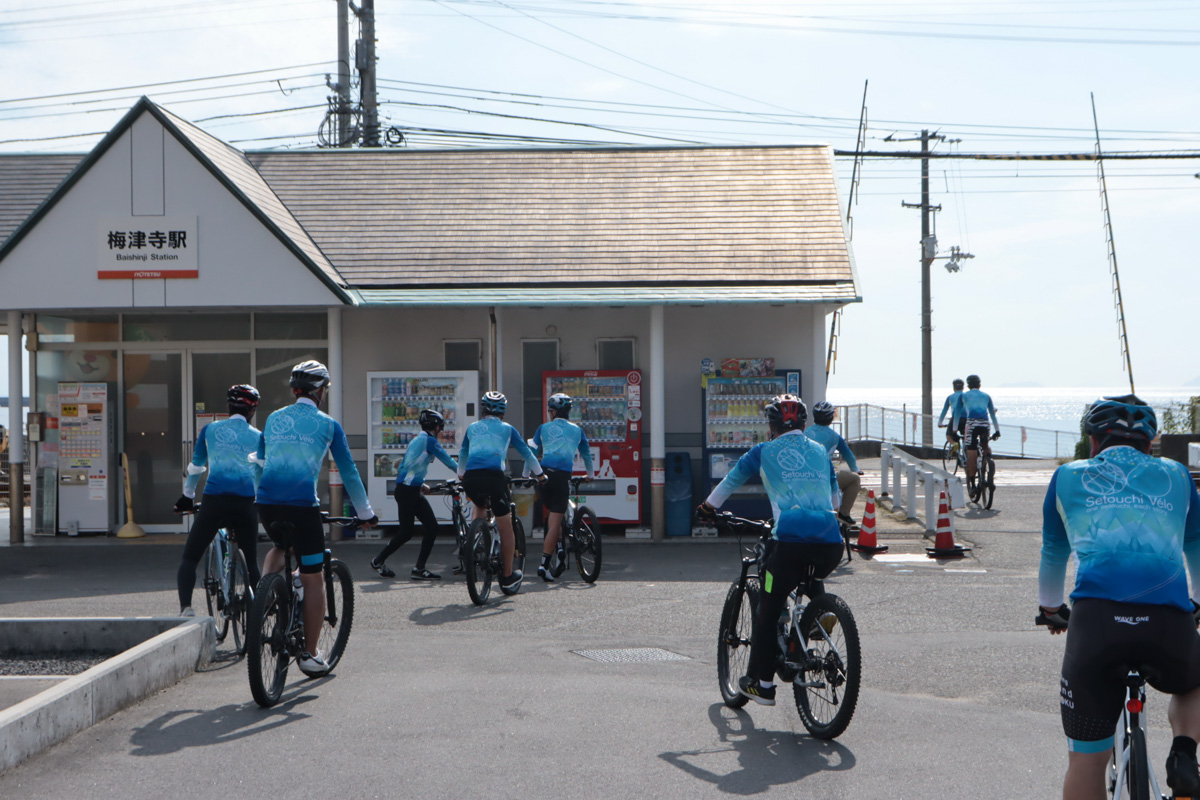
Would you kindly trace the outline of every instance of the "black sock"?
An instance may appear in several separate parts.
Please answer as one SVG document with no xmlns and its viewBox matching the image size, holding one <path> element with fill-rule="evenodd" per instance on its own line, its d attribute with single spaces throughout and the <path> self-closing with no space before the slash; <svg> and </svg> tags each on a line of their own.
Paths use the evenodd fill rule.
<svg viewBox="0 0 1200 800">
<path fill-rule="evenodd" d="M 552 554 L 547 553 L 543 553 L 542 558 L 541 565 L 545 567 L 545 566 L 549 566 L 549 562 Z"/>
<path fill-rule="evenodd" d="M 1190 757 L 1195 758 L 1197 753 L 1197 743 L 1194 739 L 1184 736 L 1175 736 L 1170 749 L 1173 751 L 1180 751 L 1189 755 Z"/>
</svg>

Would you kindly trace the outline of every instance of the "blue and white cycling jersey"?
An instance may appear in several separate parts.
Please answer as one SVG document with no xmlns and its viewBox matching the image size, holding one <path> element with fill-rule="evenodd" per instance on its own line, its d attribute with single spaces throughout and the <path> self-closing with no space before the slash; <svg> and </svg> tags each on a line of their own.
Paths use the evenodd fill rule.
<svg viewBox="0 0 1200 800">
<path fill-rule="evenodd" d="M 849 470 L 857 472 L 858 466 L 855 458 L 845 439 L 831 427 L 826 425 L 814 424 L 805 430 L 805 435 L 825 447 L 827 454 L 832 455 L 835 449 L 840 452 Z"/>
<path fill-rule="evenodd" d="M 1193 598 L 1200 567 L 1200 496 L 1186 468 L 1178 462 L 1149 456 L 1129 446 L 1107 448 L 1094 458 L 1067 463 L 1056 471 L 1047 491 L 1043 509 L 1043 540 L 1039 578 L 1039 600 L 1042 606 L 1056 607 L 1062 603 L 1069 554 L 1074 551 L 1076 562 L 1076 578 L 1071 600 L 1088 597 L 1122 602 L 1172 606 L 1191 611 L 1185 565 L 1193 576 Z"/>
<path fill-rule="evenodd" d="M 183 494 L 193 499 L 201 476 L 207 470 L 209 474 L 205 488 L 205 495 L 227 495 L 254 498 L 261 468 L 246 457 L 257 449 L 260 433 L 243 415 L 235 414 L 228 418 L 208 424 L 200 431 L 187 473 Z"/>
<path fill-rule="evenodd" d="M 954 409 L 952 425 L 957 428 L 959 421 L 964 418 L 970 423 L 977 421 L 986 422 L 990 414 L 992 424 L 998 431 L 999 427 L 996 417 L 994 405 L 990 396 L 979 389 L 971 389 L 962 393 Z"/>
<path fill-rule="evenodd" d="M 574 455 L 577 451 L 581 455 L 587 474 L 593 474 L 593 465 L 590 447 L 585 433 L 581 427 L 564 418 L 557 418 L 538 427 L 533 437 L 536 452 L 544 469 L 552 469 L 569 472 L 573 471 Z"/>
<path fill-rule="evenodd" d="M 397 473 L 397 482 L 409 486 L 421 486 L 434 457 L 457 473 L 458 463 L 449 456 L 434 436 L 423 431 L 408 444 L 405 457 Z"/>
<path fill-rule="evenodd" d="M 944 423 L 947 413 L 951 413 L 952 421 L 954 418 L 954 410 L 964 392 L 960 390 L 953 393 L 947 396 L 940 415 L 938 421 L 939 426 Z"/>
<path fill-rule="evenodd" d="M 788 432 L 769 442 L 758 444 L 745 454 L 709 496 L 706 502 L 718 509 L 737 487 L 756 474 L 760 475 L 776 518 L 772 537 L 781 541 L 815 543 L 842 543 L 843 539 L 833 509 L 841 499 L 834 467 L 824 447 L 797 430 Z"/>
<path fill-rule="evenodd" d="M 294 404 L 275 411 L 268 417 L 260 438 L 255 458 L 264 464 L 257 494 L 257 503 L 270 505 L 318 506 L 317 481 L 326 453 L 330 452 L 341 473 L 344 485 L 359 518 L 369 519 L 375 515 L 350 452 L 344 431 L 337 421 L 320 411 L 310 399 L 301 396 Z"/>
<path fill-rule="evenodd" d="M 484 469 L 504 471 L 509 447 L 515 448 L 527 464 L 533 475 L 540 475 L 543 471 L 534 454 L 513 426 L 494 416 L 487 416 L 469 425 L 464 436 L 459 458 L 459 476 L 470 470 Z"/>
</svg>

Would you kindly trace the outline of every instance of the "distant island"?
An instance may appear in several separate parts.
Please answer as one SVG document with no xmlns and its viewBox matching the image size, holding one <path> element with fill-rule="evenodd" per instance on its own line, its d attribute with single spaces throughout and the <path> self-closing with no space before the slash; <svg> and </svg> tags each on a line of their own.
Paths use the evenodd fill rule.
<svg viewBox="0 0 1200 800">
<path fill-rule="evenodd" d="M 1013 383 L 1007 383 L 999 384 L 997 388 L 1044 388 L 1043 384 L 1036 382 L 1015 382 Z"/>
</svg>

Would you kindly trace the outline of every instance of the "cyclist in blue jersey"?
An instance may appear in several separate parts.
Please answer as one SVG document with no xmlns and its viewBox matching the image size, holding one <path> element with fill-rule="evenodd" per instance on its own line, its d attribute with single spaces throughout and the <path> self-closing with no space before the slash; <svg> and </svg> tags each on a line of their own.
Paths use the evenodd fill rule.
<svg viewBox="0 0 1200 800">
<path fill-rule="evenodd" d="M 258 519 L 254 505 L 259 468 L 248 461 L 247 455 L 256 449 L 260 433 L 250 422 L 260 402 L 259 392 L 252 386 L 243 384 L 230 387 L 227 391 L 228 418 L 208 424 L 199 433 L 181 496 L 174 506 L 176 514 L 193 511 L 196 491 L 201 475 L 208 471 L 202 505 L 197 514 L 185 545 L 177 576 L 177 587 L 182 616 L 195 616 L 191 605 L 197 566 L 220 527 L 233 530 L 238 546 L 245 556 L 251 586 L 259 581 L 257 554 Z"/>
<path fill-rule="evenodd" d="M 992 397 L 980 390 L 981 381 L 978 375 L 969 375 L 967 379 L 968 390 L 961 395 L 955 407 L 952 426 L 956 429 L 965 421 L 964 434 L 967 440 L 967 475 L 969 480 L 973 479 L 976 473 L 977 462 L 981 449 L 986 458 L 990 454 L 988 418 L 996 429 L 990 436 L 991 441 L 1001 438 Z"/>
<path fill-rule="evenodd" d="M 586 480 L 590 482 L 594 476 L 591 452 L 584 429 L 568 420 L 573 398 L 561 392 L 550 397 L 547 404 L 552 420 L 538 427 L 533 437 L 536 452 L 547 478 L 546 482 L 541 488 L 541 499 L 547 514 L 547 530 L 538 574 L 545 582 L 553 582 L 555 578 L 550 570 L 550 560 L 559 538 L 570 495 L 570 479 L 573 473 L 575 452 L 581 455 L 586 473 Z"/>
<path fill-rule="evenodd" d="M 840 494 L 833 465 L 824 447 L 803 434 L 808 413 L 800 397 L 787 394 L 775 397 L 764 409 L 769 423 L 770 441 L 756 445 L 744 455 L 696 511 L 701 520 L 710 520 L 735 489 L 755 474 L 760 476 L 772 507 L 775 522 L 763 571 L 762 596 L 754 623 L 747 675 L 738 680 L 741 693 L 759 704 L 774 705 L 776 692 L 774 682 L 777 655 L 776 628 L 790 592 L 811 575 L 814 597 L 823 593 L 822 581 L 839 563 L 845 546 L 833 508 Z"/>
<path fill-rule="evenodd" d="M 1060 683 L 1062 725 L 1068 740 L 1068 766 L 1063 789 L 1064 798 L 1105 798 L 1106 772 L 1125 692 L 1125 676 L 1132 659 L 1155 688 L 1172 695 L 1167 715 L 1175 736 L 1167 762 L 1167 783 L 1178 797 L 1200 796 L 1196 751 L 1200 730 L 1200 636 L 1196 632 L 1200 585 L 1200 494 L 1183 464 L 1148 455 L 1158 427 L 1154 411 L 1134 395 L 1101 399 L 1090 407 L 1084 422 L 1093 457 L 1060 466 L 1049 484 L 1044 504 L 1039 591 L 1039 623 L 1049 625 L 1052 633 L 1068 632 Z M 1063 603 L 1068 557 L 1074 552 L 1076 567 L 1071 609 Z M 1189 597 L 1187 571 L 1192 574 L 1192 591 Z"/>
<path fill-rule="evenodd" d="M 423 482 L 434 457 L 457 473 L 458 465 L 443 449 L 437 438 L 445 425 L 445 417 L 435 410 L 422 409 L 417 420 L 422 430 L 408 445 L 404 459 L 397 473 L 394 494 L 397 503 L 399 529 L 379 554 L 371 560 L 370 566 L 383 577 L 395 577 L 395 572 L 385 565 L 386 559 L 413 536 L 415 531 L 414 517 L 422 523 L 423 535 L 416 563 L 409 576 L 414 580 L 440 580 L 441 576 L 426 569 L 427 560 L 432 550 L 438 530 L 437 519 L 425 495 L 429 489 Z"/>
<path fill-rule="evenodd" d="M 504 572 L 499 581 L 502 588 L 510 588 L 519 584 L 523 576 L 520 570 L 513 571 L 515 540 L 510 514 L 511 496 L 505 470 L 508 448 L 513 447 L 524 458 L 531 472 L 543 483 L 546 479 L 536 457 L 513 426 L 503 421 L 507 406 L 507 397 L 498 391 L 488 391 L 481 400 L 481 419 L 468 426 L 463 438 L 459 459 L 458 474 L 463 483 L 464 491 L 475 506 L 472 517 L 479 519 L 485 517 L 488 505 L 492 509 L 501 538 L 501 554 Z"/>
<path fill-rule="evenodd" d="M 958 434 L 962 434 L 964 421 L 960 422 L 957 427 L 946 425 L 945 421 L 948 413 L 954 420 L 954 411 L 964 391 L 964 380 L 956 378 L 952 382 L 953 392 L 947 396 L 937 423 L 939 427 L 947 427 L 946 437 L 948 441 L 955 441 L 954 431 L 957 430 Z"/>
<path fill-rule="evenodd" d="M 260 518 L 274 544 L 264 560 L 263 574 L 278 572 L 284 568 L 283 533 L 275 527 L 277 522 L 292 526 L 290 542 L 299 564 L 299 576 L 304 592 L 305 651 L 297 663 L 302 672 L 311 676 L 323 675 L 330 669 L 316 648 L 325 612 L 325 595 L 322 577 L 325 545 L 324 530 L 317 494 L 317 482 L 327 452 L 332 455 L 341 473 L 346 491 L 365 530 L 379 522 L 369 501 L 350 451 L 344 431 L 338 422 L 318 409 L 330 384 L 328 369 L 319 362 L 310 360 L 294 366 L 289 380 L 296 403 L 275 411 L 267 418 L 254 458 L 264 466 L 256 497 Z"/>
<path fill-rule="evenodd" d="M 850 513 L 858 496 L 861 486 L 860 476 L 864 473 L 859 469 L 854 455 L 844 438 L 829 426 L 835 418 L 835 408 L 830 402 L 824 401 L 815 404 L 813 408 L 814 424 L 805 430 L 805 435 L 823 445 L 830 457 L 836 449 L 842 456 L 847 468 L 836 471 L 842 498 L 837 514 L 839 519 L 849 525 L 854 525 L 855 521 Z"/>
</svg>

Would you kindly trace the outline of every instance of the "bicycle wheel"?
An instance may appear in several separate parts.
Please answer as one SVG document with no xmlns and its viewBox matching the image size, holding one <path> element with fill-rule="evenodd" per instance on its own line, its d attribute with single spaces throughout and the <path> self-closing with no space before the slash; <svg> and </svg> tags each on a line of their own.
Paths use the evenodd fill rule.
<svg viewBox="0 0 1200 800">
<path fill-rule="evenodd" d="M 524 572 L 526 542 L 523 524 L 515 514 L 510 514 L 514 537 L 514 554 L 512 566 L 514 573 L 518 571 Z M 509 596 L 517 594 L 520 590 L 523 578 L 518 580 L 512 585 L 508 587 L 501 586 L 502 593 Z"/>
<path fill-rule="evenodd" d="M 249 584 L 249 575 L 244 553 L 237 547 L 232 563 L 233 567 L 229 580 L 229 598 L 226 604 L 226 613 L 232 628 L 235 646 L 238 656 L 246 653 L 247 619 L 254 594 Z"/>
<path fill-rule="evenodd" d="M 477 519 L 470 523 L 466 537 L 466 544 L 463 554 L 463 562 L 468 591 L 472 602 L 482 606 L 488 599 L 493 578 L 491 564 L 491 533 L 485 519 Z"/>
<path fill-rule="evenodd" d="M 845 731 L 853 715 L 859 694 L 861 675 L 861 654 L 858 630 L 849 606 L 836 595 L 826 594 L 813 600 L 804 610 L 800 619 L 801 630 L 808 642 L 804 669 L 793 684 L 796 706 L 805 727 L 816 738 L 833 739 Z"/>
<path fill-rule="evenodd" d="M 717 662 L 720 690 L 725 704 L 732 708 L 742 708 L 750 699 L 739 692 L 738 680 L 747 673 L 751 645 L 754 613 L 761 595 L 761 585 L 758 576 L 747 576 L 744 588 L 739 579 L 733 583 L 728 592 L 722 611 L 719 629 Z"/>
<path fill-rule="evenodd" d="M 465 563 L 464 552 L 467 540 L 467 522 L 461 514 L 454 514 L 454 525 L 456 542 L 455 547 L 455 554 L 458 559 L 458 572 L 465 572 Z"/>
<path fill-rule="evenodd" d="M 957 467 L 957 462 L 956 453 L 953 447 L 954 442 L 946 441 L 943 447 L 941 459 L 944 470 L 953 474 Z"/>
<path fill-rule="evenodd" d="M 602 563 L 602 541 L 596 515 L 590 507 L 582 506 L 577 511 L 575 517 L 576 562 L 580 576 L 588 583 L 594 583 L 598 578 Z"/>
<path fill-rule="evenodd" d="M 319 637 L 318 650 L 324 657 L 331 670 L 335 667 L 344 652 L 352 626 L 354 610 L 354 596 L 352 576 L 346 564 L 337 559 L 330 561 L 324 575 L 326 598 L 326 612 Z"/>
<path fill-rule="evenodd" d="M 206 551 L 203 585 L 206 596 L 207 614 L 214 619 L 217 643 L 223 642 L 228 633 L 229 619 L 222 614 L 224 605 L 222 599 L 222 565 L 219 558 L 219 544 L 214 540 Z"/>
<path fill-rule="evenodd" d="M 994 497 L 995 485 L 995 464 L 994 459 L 990 457 L 981 460 L 980 492 L 981 500 L 980 504 L 986 508 L 991 509 Z"/>
<path fill-rule="evenodd" d="M 1150 783 L 1150 772 L 1144 732 L 1140 727 L 1133 727 L 1129 732 L 1127 743 L 1128 760 L 1125 777 L 1127 796 L 1130 800 L 1151 800 Z"/>
<path fill-rule="evenodd" d="M 247 641 L 247 662 L 251 692 L 256 703 L 263 707 L 270 707 L 278 703 L 284 686 L 291 658 L 287 648 L 287 631 L 289 611 L 289 596 L 283 574 L 273 573 L 262 577 L 248 618 Z"/>
</svg>

